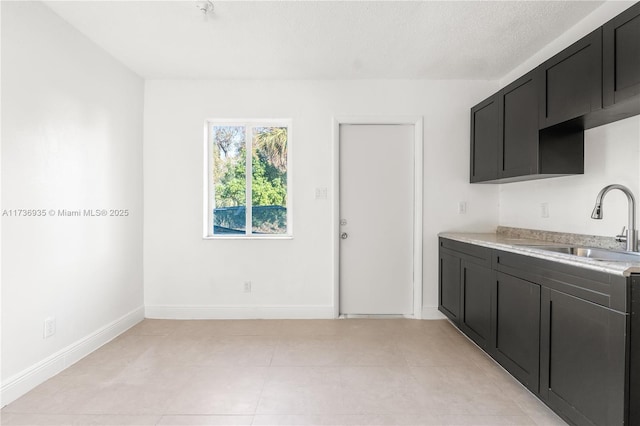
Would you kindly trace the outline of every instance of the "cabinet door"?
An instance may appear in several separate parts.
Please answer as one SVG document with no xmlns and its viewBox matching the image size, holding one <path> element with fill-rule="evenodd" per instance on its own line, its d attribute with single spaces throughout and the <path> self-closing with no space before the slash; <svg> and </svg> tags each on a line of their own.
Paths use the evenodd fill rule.
<svg viewBox="0 0 640 426">
<path fill-rule="evenodd" d="M 460 302 L 460 281 L 461 259 L 442 250 L 440 250 L 439 263 L 439 310 L 455 323 L 459 324 Z"/>
<path fill-rule="evenodd" d="M 491 291 L 493 282 L 494 274 L 493 270 L 477 264 L 463 260 L 461 264 L 462 301 L 461 306 L 460 325 L 461 329 L 481 347 L 486 350 L 489 348 L 491 328 Z"/>
<path fill-rule="evenodd" d="M 626 315 L 558 291 L 543 288 L 542 297 L 540 394 L 552 408 L 575 424 L 586 425 L 623 425 L 625 420 L 625 341 Z"/>
<path fill-rule="evenodd" d="M 500 133 L 499 130 L 499 120 L 498 93 L 490 98 L 477 105 L 471 109 L 471 131 L 470 182 L 478 182 L 498 179 L 498 149 Z"/>
<path fill-rule="evenodd" d="M 493 290 L 493 307 L 492 311 L 494 328 L 493 335 L 494 357 L 502 366 L 534 393 L 538 393 L 539 387 L 540 334 L 539 330 L 540 318 L 540 285 L 498 272 Z"/>
<path fill-rule="evenodd" d="M 600 28 L 572 45 L 547 61 L 539 67 L 541 89 L 539 93 L 540 128 L 546 127 L 577 118 L 602 108 L 602 29 Z"/>
<path fill-rule="evenodd" d="M 538 173 L 538 132 L 539 128 L 538 119 L 538 93 L 536 72 L 532 71 L 503 89 L 500 93 L 501 98 L 500 107 L 500 127 L 502 134 L 498 155 L 500 162 L 500 168 L 499 173 L 501 178 L 531 175 Z"/>
<path fill-rule="evenodd" d="M 635 96 L 640 95 L 640 2 L 636 4 L 604 25 L 603 30 L 603 103 L 605 107 L 611 106 Z M 636 103 L 640 106 L 640 97 Z"/>
<path fill-rule="evenodd" d="M 629 346 L 629 358 L 630 362 L 629 369 L 629 401 L 640 401 L 640 275 L 633 274 L 630 278 L 630 290 L 631 306 Z M 640 424 L 640 403 L 629 404 L 629 420 L 627 424 L 632 425 Z"/>
</svg>

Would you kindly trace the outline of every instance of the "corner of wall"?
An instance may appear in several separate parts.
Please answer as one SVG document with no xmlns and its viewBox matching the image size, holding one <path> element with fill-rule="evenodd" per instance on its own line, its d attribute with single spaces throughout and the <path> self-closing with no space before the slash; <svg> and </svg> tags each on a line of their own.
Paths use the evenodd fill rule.
<svg viewBox="0 0 640 426">
<path fill-rule="evenodd" d="M 43 382 L 72 365 L 137 324 L 144 319 L 144 307 L 141 306 L 103 327 L 60 350 L 34 365 L 31 366 L 3 382 L 0 391 L 0 408 L 12 402 Z"/>
<path fill-rule="evenodd" d="M 1 192 L 2 209 L 45 209 L 47 217 L 3 217 L 1 253 L 2 351 L 1 405 L 6 404 L 99 347 L 144 318 L 142 270 L 142 144 L 143 80 L 62 19 L 41 2 L 2 2 L 2 99 Z M 90 217 L 85 213 L 72 218 L 48 212 L 93 209 L 129 209 L 129 217 Z M 57 317 L 57 336 L 46 341 L 42 337 L 42 318 Z"/>
</svg>

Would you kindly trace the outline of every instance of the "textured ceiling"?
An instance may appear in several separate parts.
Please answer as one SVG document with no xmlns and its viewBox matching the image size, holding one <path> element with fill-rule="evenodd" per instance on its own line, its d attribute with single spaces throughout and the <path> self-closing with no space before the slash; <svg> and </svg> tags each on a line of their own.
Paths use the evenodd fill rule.
<svg viewBox="0 0 640 426">
<path fill-rule="evenodd" d="M 99 45 L 144 78 L 210 79 L 497 79 L 504 75 L 602 4 L 601 1 L 291 1 L 215 1 L 215 12 L 209 16 L 203 15 L 192 0 L 177 1 L 47 1 L 48 6 Z"/>
</svg>

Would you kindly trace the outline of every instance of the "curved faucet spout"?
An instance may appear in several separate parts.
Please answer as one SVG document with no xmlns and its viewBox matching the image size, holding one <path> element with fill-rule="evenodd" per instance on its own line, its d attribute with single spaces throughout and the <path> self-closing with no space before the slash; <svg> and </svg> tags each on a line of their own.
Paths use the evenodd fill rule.
<svg viewBox="0 0 640 426">
<path fill-rule="evenodd" d="M 636 217 L 635 208 L 636 210 L 635 198 L 630 189 L 625 186 L 617 184 L 613 184 L 604 187 L 597 195 L 595 206 L 591 216 L 594 219 L 603 219 L 603 210 L 602 205 L 605 195 L 610 191 L 616 189 L 620 190 L 626 195 L 628 202 L 628 224 L 626 238 L 627 251 L 638 251 L 638 241 L 636 227 Z"/>
</svg>

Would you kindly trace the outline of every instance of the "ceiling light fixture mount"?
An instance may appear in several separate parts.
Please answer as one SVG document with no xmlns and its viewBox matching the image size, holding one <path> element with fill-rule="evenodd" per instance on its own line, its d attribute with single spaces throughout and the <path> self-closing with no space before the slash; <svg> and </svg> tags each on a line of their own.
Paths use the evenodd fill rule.
<svg viewBox="0 0 640 426">
<path fill-rule="evenodd" d="M 197 1 L 196 6 L 204 15 L 208 15 L 209 13 L 213 13 L 214 9 L 214 5 L 212 1 L 213 0 L 205 0 L 203 1 Z"/>
</svg>

